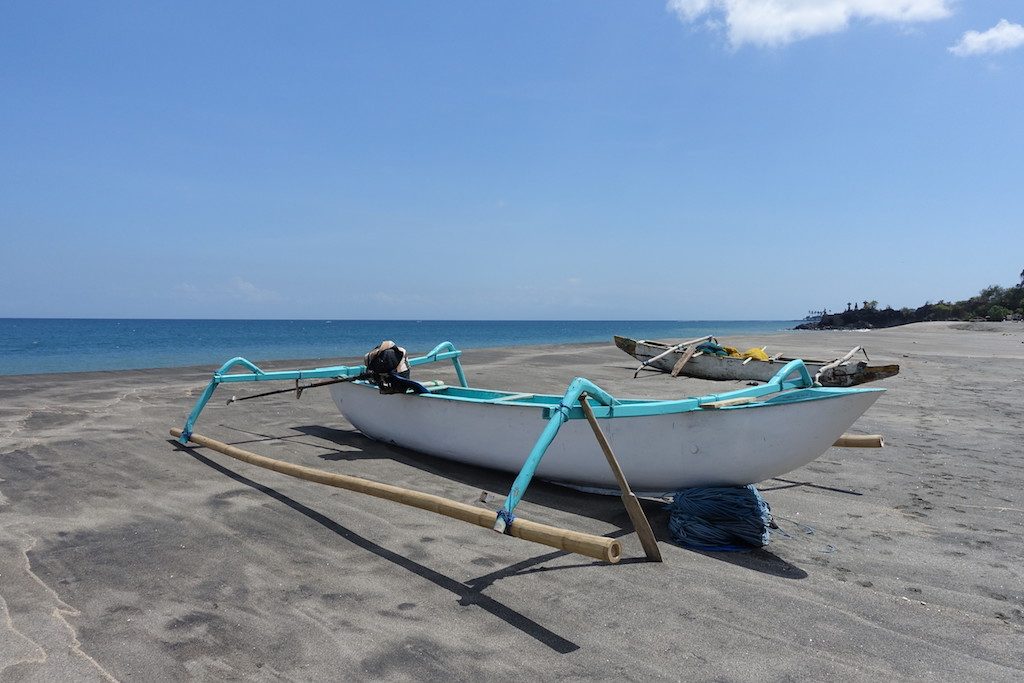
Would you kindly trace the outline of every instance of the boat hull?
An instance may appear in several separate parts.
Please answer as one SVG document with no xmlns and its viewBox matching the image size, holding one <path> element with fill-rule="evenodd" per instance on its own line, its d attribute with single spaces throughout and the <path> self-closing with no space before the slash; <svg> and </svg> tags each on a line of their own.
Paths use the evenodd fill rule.
<svg viewBox="0 0 1024 683">
<path fill-rule="evenodd" d="M 794 470 L 823 454 L 881 394 L 876 390 L 838 392 L 819 388 L 804 391 L 817 392 L 814 400 L 783 400 L 666 414 L 599 420 L 633 490 L 646 494 L 662 494 L 689 487 L 752 484 Z M 515 473 L 519 471 L 545 425 L 541 406 L 526 403 L 453 400 L 433 395 L 381 395 L 375 387 L 360 383 L 340 383 L 329 389 L 343 417 L 367 437 L 450 460 Z M 617 483 L 586 420 L 572 419 L 564 424 L 537 468 L 536 476 L 552 482 L 598 489 L 617 489 Z"/>
<path fill-rule="evenodd" d="M 725 357 L 708 354 L 694 355 L 683 367 L 681 374 L 695 378 L 712 380 L 769 381 L 776 372 L 794 358 L 782 357 L 768 361 L 753 359 L 745 364 L 743 358 Z M 850 387 L 896 375 L 900 371 L 897 364 L 870 364 L 863 361 L 850 360 L 821 374 L 819 381 L 823 386 L 840 387 Z M 613 339 L 618 347 L 643 363 L 656 357 L 671 347 L 667 344 L 642 340 L 636 340 L 617 336 Z M 647 367 L 670 373 L 685 351 L 673 351 L 653 362 Z M 816 375 L 829 361 L 802 359 L 811 376 Z"/>
</svg>

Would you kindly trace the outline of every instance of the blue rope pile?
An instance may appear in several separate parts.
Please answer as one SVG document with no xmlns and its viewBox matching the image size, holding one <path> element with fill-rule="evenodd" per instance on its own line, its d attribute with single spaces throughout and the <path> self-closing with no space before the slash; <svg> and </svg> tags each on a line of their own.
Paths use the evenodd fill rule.
<svg viewBox="0 0 1024 683">
<path fill-rule="evenodd" d="M 675 493 L 673 501 L 668 505 L 669 513 L 668 525 L 674 542 L 691 549 L 716 551 L 731 551 L 746 550 L 767 545 L 770 539 L 770 528 L 776 528 L 772 519 L 770 507 L 753 485 L 725 487 L 699 487 L 680 490 Z"/>
<path fill-rule="evenodd" d="M 729 354 L 724 347 L 717 343 L 708 341 L 698 345 L 695 350 L 709 355 L 726 356 Z"/>
</svg>

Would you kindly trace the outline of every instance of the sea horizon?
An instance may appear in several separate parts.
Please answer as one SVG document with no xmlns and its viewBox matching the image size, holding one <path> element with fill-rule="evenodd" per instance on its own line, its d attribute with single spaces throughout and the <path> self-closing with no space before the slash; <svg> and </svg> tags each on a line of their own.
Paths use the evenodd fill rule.
<svg viewBox="0 0 1024 683">
<path fill-rule="evenodd" d="M 257 362 L 299 359 L 332 363 L 344 358 L 360 356 L 384 339 L 392 339 L 412 352 L 425 352 L 441 341 L 452 341 L 460 350 L 549 344 L 609 342 L 613 334 L 652 339 L 674 339 L 711 335 L 720 336 L 776 332 L 790 329 L 801 320 L 691 320 L 509 319 L 505 320 L 375 319 L 102 318 L 18 318 L 0 318 L 0 375 L 12 375 L 207 366 L 215 368 L 231 357 L 242 356 Z"/>
<path fill-rule="evenodd" d="M 37 320 L 115 321 L 267 321 L 332 322 L 336 321 L 357 322 L 524 322 L 680 322 L 684 323 L 705 322 L 798 322 L 802 319 L 783 320 L 763 319 L 683 319 L 665 318 L 643 319 L 589 318 L 342 318 L 320 317 L 298 318 L 245 318 L 223 317 L 118 317 L 88 316 L 0 316 L 0 321 Z"/>
</svg>

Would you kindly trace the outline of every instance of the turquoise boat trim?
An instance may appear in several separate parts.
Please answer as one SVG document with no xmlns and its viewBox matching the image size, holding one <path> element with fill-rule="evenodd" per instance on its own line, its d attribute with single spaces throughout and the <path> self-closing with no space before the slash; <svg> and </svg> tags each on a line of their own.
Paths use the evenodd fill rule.
<svg viewBox="0 0 1024 683">
<path fill-rule="evenodd" d="M 612 396 L 586 378 L 577 377 L 572 380 L 557 408 L 551 409 L 553 413 L 518 474 L 503 505 L 503 514 L 499 514 L 495 521 L 494 530 L 501 532 L 505 532 L 510 522 L 514 520 L 513 511 L 520 501 L 531 481 L 537 468 L 547 449 L 556 436 L 562 424 L 569 419 L 568 415 L 572 407 L 579 403 L 581 395 L 586 394 L 605 406 L 611 408 L 618 402 Z"/>
<path fill-rule="evenodd" d="M 521 500 L 532 479 L 539 464 L 563 423 L 571 419 L 585 417 L 579 405 L 580 395 L 587 394 L 599 402 L 604 408 L 601 416 L 607 418 L 658 415 L 699 410 L 701 404 L 737 398 L 757 398 L 784 391 L 798 389 L 809 389 L 814 387 L 814 381 L 801 359 L 795 359 L 784 366 L 764 385 L 717 395 L 671 401 L 648 401 L 636 403 L 622 403 L 584 377 L 578 377 L 573 380 L 558 405 L 543 408 L 543 415 L 548 421 L 513 483 L 503 506 L 503 514 L 499 514 L 494 526 L 495 531 L 506 532 L 510 520 L 514 519 L 513 511 Z M 794 375 L 798 375 L 797 379 L 789 380 Z"/>
<path fill-rule="evenodd" d="M 787 390 L 813 388 L 814 381 L 801 359 L 794 359 L 781 368 L 766 384 L 719 394 L 713 394 L 695 398 L 661 401 L 625 402 L 607 411 L 598 412 L 600 408 L 595 408 L 595 415 L 603 417 L 632 417 L 658 415 L 698 410 L 702 404 L 741 398 L 758 398 Z M 566 416 L 569 419 L 586 419 L 581 407 L 575 406 L 570 408 Z M 543 418 L 549 419 L 558 408 L 544 408 Z M 800 376 L 794 380 L 788 379 L 795 374 Z"/>
<path fill-rule="evenodd" d="M 242 357 L 235 357 L 225 363 L 215 372 L 187 418 L 181 434 L 178 440 L 183 445 L 187 444 L 199 416 L 218 386 L 223 383 L 312 379 L 339 379 L 356 377 L 366 372 L 365 365 L 351 366 L 335 366 L 302 370 L 264 371 L 253 363 Z M 462 388 L 468 386 L 459 358 L 462 352 L 450 342 L 446 341 L 437 345 L 426 355 L 408 360 L 408 365 L 414 366 L 451 359 Z M 227 374 L 229 370 L 240 365 L 248 369 L 251 373 L 241 373 Z"/>
<path fill-rule="evenodd" d="M 794 359 L 781 368 L 771 380 L 769 380 L 769 384 L 775 383 L 780 385 L 787 381 L 794 373 L 798 373 L 802 382 L 801 387 L 811 387 L 815 385 L 814 381 L 806 367 L 802 359 Z"/>
<path fill-rule="evenodd" d="M 235 357 L 224 364 L 220 369 L 215 372 L 215 374 L 224 374 L 237 365 L 242 365 L 248 368 L 258 374 L 263 374 L 263 371 L 255 365 L 243 357 Z"/>
<path fill-rule="evenodd" d="M 640 399 L 616 399 L 612 407 L 592 403 L 593 414 L 601 418 L 650 416 L 703 410 L 706 404 L 738 398 L 757 398 L 762 400 L 720 408 L 727 410 L 739 410 L 777 403 L 817 400 L 839 394 L 884 391 L 878 388 L 833 388 L 814 386 L 808 387 L 809 373 L 806 378 L 799 370 L 799 365 L 786 372 L 800 375 L 794 380 L 774 381 L 762 386 L 741 389 L 724 393 L 681 399 L 660 400 Z M 429 393 L 414 397 L 419 399 L 440 400 L 507 407 L 536 408 L 538 418 L 548 420 L 559 411 L 564 395 L 524 393 L 452 386 L 432 387 Z M 567 412 L 568 419 L 585 419 L 579 405 L 573 405 Z"/>
<path fill-rule="evenodd" d="M 458 378 L 459 382 L 462 387 L 469 387 L 459 358 L 462 352 L 455 347 L 450 341 L 446 341 L 439 344 L 427 354 L 422 357 L 413 359 L 409 362 L 410 366 L 451 359 Z"/>
<path fill-rule="evenodd" d="M 491 405 L 499 407 L 535 408 L 539 419 L 547 420 L 558 411 L 562 396 L 534 394 L 524 395 L 512 392 L 500 392 L 470 388 L 442 386 L 428 388 L 430 392 L 414 398 Z M 735 392 L 680 400 L 655 401 L 640 399 L 618 399 L 613 408 L 594 403 L 591 407 L 597 417 L 609 418 L 637 417 L 698 411 L 709 403 L 736 397 Z M 877 388 L 842 388 L 838 393 L 824 387 L 815 387 L 804 389 L 787 386 L 787 391 L 776 396 L 755 397 L 763 400 L 731 406 L 722 406 L 723 410 L 738 410 L 779 403 L 817 400 L 839 394 L 884 391 Z M 568 410 L 569 419 L 582 419 L 583 414 L 577 405 Z M 374 388 L 369 382 L 356 382 Z"/>
</svg>

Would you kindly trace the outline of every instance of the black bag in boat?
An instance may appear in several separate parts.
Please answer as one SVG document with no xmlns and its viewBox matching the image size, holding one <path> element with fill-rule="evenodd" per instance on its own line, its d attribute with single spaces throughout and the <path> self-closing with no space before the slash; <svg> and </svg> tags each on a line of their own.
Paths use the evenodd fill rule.
<svg viewBox="0 0 1024 683">
<path fill-rule="evenodd" d="M 378 387 L 382 394 L 405 393 L 411 390 L 415 393 L 423 393 L 427 390 L 420 384 L 410 379 L 410 368 L 407 361 L 407 354 L 404 348 L 397 346 L 393 341 L 385 340 L 364 356 L 364 364 L 371 379 Z"/>
</svg>

